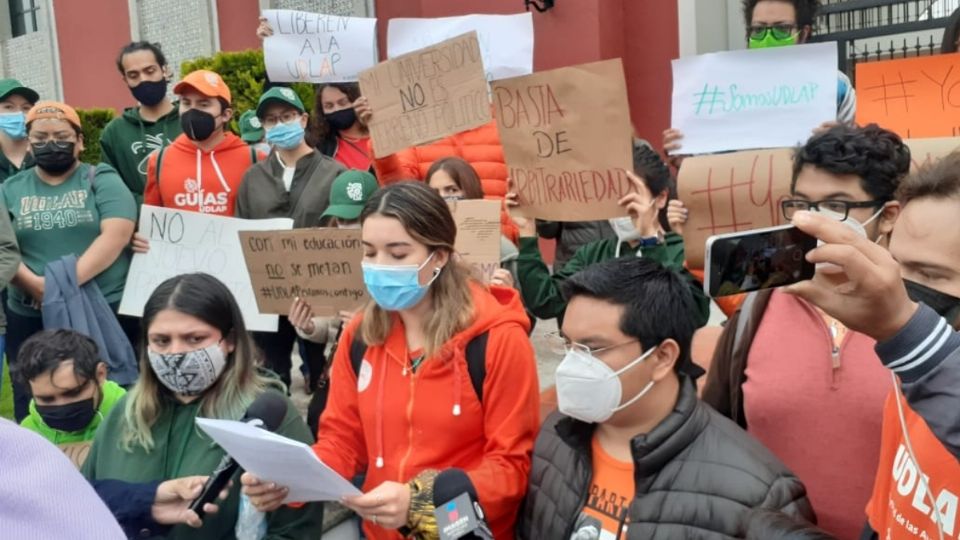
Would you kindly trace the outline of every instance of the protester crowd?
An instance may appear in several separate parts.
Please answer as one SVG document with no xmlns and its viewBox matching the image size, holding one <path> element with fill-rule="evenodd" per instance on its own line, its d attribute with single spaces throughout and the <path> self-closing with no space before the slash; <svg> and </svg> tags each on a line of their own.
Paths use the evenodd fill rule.
<svg viewBox="0 0 960 540">
<path fill-rule="evenodd" d="M 292 89 L 273 81 L 251 111 L 238 111 L 221 73 L 192 71 L 167 92 L 172 73 L 160 45 L 135 41 L 118 52 L 117 69 L 137 102 L 102 131 L 100 163 L 82 163 L 83 127 L 76 111 L 9 78 L 0 82 L 0 284 L 5 289 L 0 338 L 13 380 L 16 427 L 0 419 L 0 536 L 7 538 L 320 538 L 325 503 L 288 500 L 288 487 L 250 473 L 239 474 L 200 515 L 187 508 L 226 453 L 194 425 L 197 418 L 239 420 L 260 395 L 273 394 L 287 406 L 275 433 L 310 445 L 320 460 L 363 492 L 339 502 L 358 516 L 366 539 L 440 538 L 433 487 L 444 470 L 465 470 L 486 518 L 490 538 L 554 539 L 803 538 L 956 538 L 960 530 L 960 333 L 960 234 L 954 224 L 960 202 L 960 151 L 911 173 L 910 149 L 898 135 L 877 125 L 855 125 L 856 95 L 847 75 L 838 74 L 837 115 L 794 151 L 789 198 L 780 202 L 784 218 L 821 241 L 806 259 L 818 265 L 814 280 L 753 293 L 722 306 L 730 314 L 709 363 L 693 361 L 693 336 L 709 320 L 711 299 L 703 292 L 703 270 L 687 263 L 682 233 L 692 210 L 677 197 L 675 172 L 685 158 L 681 131 L 665 130 L 660 154 L 649 141 L 632 140 L 631 193 L 619 201 L 625 217 L 598 222 L 550 222 L 521 217 L 494 121 L 443 140 L 375 158 L 368 125 L 377 114 L 355 83 L 319 84 L 312 114 Z M 294 228 L 360 229 L 363 248 L 362 278 L 370 299 L 361 309 L 332 316 L 296 297 L 275 332 L 249 332 L 235 295 L 218 277 L 195 272 L 168 279 L 150 293 L 142 318 L 118 314 L 132 257 L 150 251 L 150 241 L 136 229 L 141 204 L 242 219 L 290 218 Z M 500 200 L 500 270 L 482 284 L 458 256 L 452 204 L 480 198 Z M 812 35 L 815 0 L 748 0 L 743 3 L 749 48 L 801 45 Z M 546 337 L 563 358 L 554 376 L 558 409 L 542 419 L 536 355 L 529 336 L 537 320 L 556 319 L 560 331 Z M 300 356 L 311 403 L 305 420 L 290 400 L 294 350 Z M 550 264 L 541 252 L 541 239 L 556 239 L 557 259 Z M 956 28 L 944 40 L 955 50 Z M 256 34 L 273 34 L 264 20 Z"/>
</svg>

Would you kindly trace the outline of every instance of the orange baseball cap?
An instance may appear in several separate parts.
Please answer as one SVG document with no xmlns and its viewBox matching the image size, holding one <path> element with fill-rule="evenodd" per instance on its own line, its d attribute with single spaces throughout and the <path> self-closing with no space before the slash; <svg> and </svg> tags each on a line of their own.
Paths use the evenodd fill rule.
<svg viewBox="0 0 960 540">
<path fill-rule="evenodd" d="M 65 120 L 78 129 L 82 129 L 81 121 L 75 109 L 68 105 L 63 103 L 52 101 L 38 101 L 30 110 L 26 115 L 26 123 L 29 124 L 35 120 L 46 119 L 52 119 Z"/>
<path fill-rule="evenodd" d="M 232 103 L 231 93 L 229 88 L 225 83 L 219 74 L 208 70 L 197 70 L 186 75 L 174 88 L 174 93 L 179 95 L 183 93 L 187 88 L 191 88 L 208 97 L 216 97 L 224 99 L 228 103 Z"/>
</svg>

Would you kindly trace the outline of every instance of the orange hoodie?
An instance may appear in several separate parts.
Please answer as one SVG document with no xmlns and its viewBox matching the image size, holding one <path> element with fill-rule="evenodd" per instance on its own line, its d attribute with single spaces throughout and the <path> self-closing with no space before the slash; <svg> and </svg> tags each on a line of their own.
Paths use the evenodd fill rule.
<svg viewBox="0 0 960 540">
<path fill-rule="evenodd" d="M 534 353 L 528 337 L 529 321 L 515 289 L 471 284 L 476 313 L 473 325 L 450 340 L 439 353 L 425 361 L 414 375 L 408 368 L 409 356 L 402 321 L 394 314 L 392 331 L 383 345 L 368 347 L 358 377 L 351 366 L 349 350 L 359 325 L 359 316 L 345 329 L 333 363 L 331 393 L 319 427 L 319 439 L 313 447 L 319 458 L 347 479 L 366 469 L 365 493 L 387 481 L 406 483 L 424 470 L 456 467 L 465 470 L 475 486 L 495 538 L 512 538 L 517 511 L 526 492 L 532 450 L 539 425 L 538 381 Z M 464 353 L 468 341 L 488 331 L 482 406 L 471 384 Z M 365 521 L 364 529 L 368 538 L 375 540 L 403 538 L 396 530 L 383 529 Z"/>
<path fill-rule="evenodd" d="M 233 217 L 237 190 L 247 170 L 253 165 L 251 148 L 238 137 L 228 131 L 220 143 L 211 151 L 207 152 L 198 148 L 194 142 L 181 133 L 163 152 L 163 161 L 160 169 L 161 177 L 158 184 L 156 163 L 159 152 L 155 152 L 149 157 L 144 204 L 216 215 Z M 266 156 L 258 152 L 258 161 Z"/>
</svg>

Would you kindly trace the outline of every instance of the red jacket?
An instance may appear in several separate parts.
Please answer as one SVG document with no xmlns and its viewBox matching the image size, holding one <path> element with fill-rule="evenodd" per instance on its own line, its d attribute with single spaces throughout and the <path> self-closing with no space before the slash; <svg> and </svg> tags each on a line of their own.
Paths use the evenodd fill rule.
<svg viewBox="0 0 960 540">
<path fill-rule="evenodd" d="M 474 322 L 468 329 L 453 337 L 439 353 L 425 361 L 414 375 L 409 372 L 409 356 L 402 321 L 394 315 L 392 331 L 383 345 L 368 346 L 358 378 L 351 365 L 349 351 L 360 322 L 358 316 L 344 331 L 333 363 L 329 403 L 321 418 L 315 451 L 321 460 L 347 479 L 366 469 L 365 493 L 387 481 L 406 483 L 423 470 L 456 467 L 465 470 L 472 481 L 496 538 L 512 538 L 517 511 L 526 492 L 532 450 L 539 423 L 538 383 L 534 353 L 527 335 L 529 321 L 515 289 L 471 285 L 476 310 Z M 483 332 L 488 332 L 482 406 L 472 386 L 465 358 L 466 343 Z M 364 530 L 370 540 L 401 539 L 400 533 L 364 522 Z"/>
</svg>

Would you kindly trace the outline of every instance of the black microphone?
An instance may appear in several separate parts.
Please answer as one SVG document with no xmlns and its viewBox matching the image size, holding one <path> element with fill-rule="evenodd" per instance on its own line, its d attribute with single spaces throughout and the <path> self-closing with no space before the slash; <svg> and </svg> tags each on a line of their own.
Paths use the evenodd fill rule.
<svg viewBox="0 0 960 540">
<path fill-rule="evenodd" d="M 485 540 L 494 540 L 494 536 L 485 520 L 485 515 L 479 503 L 475 487 L 464 471 L 457 468 L 443 470 L 434 480 L 433 495 L 434 511 L 440 540 L 474 539 Z"/>
<path fill-rule="evenodd" d="M 287 412 L 287 405 L 285 399 L 275 392 L 265 392 L 255 399 L 240 421 L 273 432 L 280 426 Z M 202 520 L 205 515 L 203 508 L 205 504 L 214 501 L 240 467 L 238 463 L 228 455 L 225 455 L 216 468 L 209 476 L 199 496 L 191 503 L 190 507 Z"/>
</svg>

